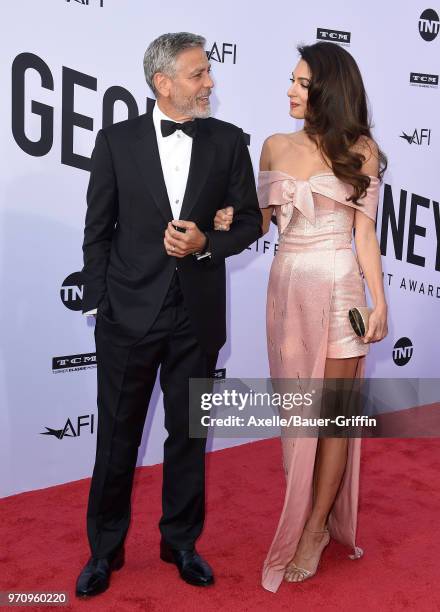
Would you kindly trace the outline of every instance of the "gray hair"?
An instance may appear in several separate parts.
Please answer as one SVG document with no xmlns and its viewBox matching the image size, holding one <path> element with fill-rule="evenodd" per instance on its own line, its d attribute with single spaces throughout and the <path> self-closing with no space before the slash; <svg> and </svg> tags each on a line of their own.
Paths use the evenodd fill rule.
<svg viewBox="0 0 440 612">
<path fill-rule="evenodd" d="M 144 55 L 143 65 L 146 80 L 151 89 L 155 94 L 157 93 L 153 82 L 153 77 L 158 71 L 174 77 L 176 59 L 179 53 L 184 50 L 189 48 L 200 47 L 204 48 L 206 41 L 204 37 L 194 34 L 186 32 L 179 32 L 177 33 L 167 33 L 160 36 L 151 42 Z"/>
</svg>

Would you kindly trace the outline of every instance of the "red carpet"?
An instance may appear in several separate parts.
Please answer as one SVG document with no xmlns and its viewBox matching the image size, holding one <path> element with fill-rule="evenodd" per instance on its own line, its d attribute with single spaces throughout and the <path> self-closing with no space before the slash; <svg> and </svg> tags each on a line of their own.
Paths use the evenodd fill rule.
<svg viewBox="0 0 440 612">
<path fill-rule="evenodd" d="M 206 528 L 197 548 L 215 568 L 217 582 L 213 587 L 202 589 L 187 585 L 178 578 L 176 569 L 158 560 L 161 466 L 138 468 L 133 503 L 133 521 L 126 545 L 126 566 L 112 576 L 111 588 L 99 597 L 85 601 L 75 599 L 73 593 L 75 578 L 88 556 L 85 528 L 85 511 L 89 480 L 1 499 L 0 591 L 67 591 L 71 602 L 63 609 L 114 612 L 178 610 L 230 611 L 281 610 L 359 610 L 390 611 L 415 610 L 419 612 L 440 610 L 439 527 L 440 494 L 439 490 L 440 456 L 437 439 L 364 439 L 363 446 L 358 544 L 365 549 L 365 557 L 354 562 L 347 558 L 348 550 L 333 541 L 325 551 L 318 575 L 301 585 L 283 583 L 277 594 L 266 592 L 260 585 L 261 567 L 276 526 L 282 502 L 283 478 L 279 440 L 272 440 L 254 443 L 210 454 L 208 458 L 208 510 Z M 33 609 L 49 609 L 34 605 Z"/>
</svg>

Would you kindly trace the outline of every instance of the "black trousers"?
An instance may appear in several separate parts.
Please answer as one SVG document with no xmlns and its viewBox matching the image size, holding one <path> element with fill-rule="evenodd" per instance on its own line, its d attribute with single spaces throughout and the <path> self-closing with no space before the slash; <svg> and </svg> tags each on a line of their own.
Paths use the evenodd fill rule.
<svg viewBox="0 0 440 612">
<path fill-rule="evenodd" d="M 92 555 L 99 558 L 113 555 L 123 543 L 130 523 L 133 476 L 149 402 L 160 364 L 160 382 L 164 399 L 165 425 L 168 435 L 164 445 L 162 504 L 162 515 L 159 526 L 163 539 L 173 548 L 191 549 L 202 530 L 204 519 L 205 485 L 205 453 L 206 439 L 189 437 L 189 405 L 188 382 L 191 377 L 209 378 L 213 376 L 218 354 L 210 355 L 204 352 L 192 332 L 176 272 L 156 321 L 146 336 L 132 347 L 121 347 L 113 344 L 107 332 L 103 334 L 100 326 L 99 311 L 95 331 L 97 358 L 98 396 L 98 423 L 96 456 L 89 497 L 87 516 L 87 531 Z"/>
</svg>

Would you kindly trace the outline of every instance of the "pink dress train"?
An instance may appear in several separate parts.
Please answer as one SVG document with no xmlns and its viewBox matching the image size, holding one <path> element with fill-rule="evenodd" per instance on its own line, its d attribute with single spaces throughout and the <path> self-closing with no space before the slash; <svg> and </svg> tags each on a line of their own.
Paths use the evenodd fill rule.
<svg viewBox="0 0 440 612">
<path fill-rule="evenodd" d="M 342 182 L 332 173 L 317 174 L 308 180 L 299 180 L 281 171 L 261 171 L 259 175 L 258 188 L 260 207 L 274 206 L 279 234 L 279 248 L 271 267 L 267 298 L 267 342 L 271 378 L 306 379 L 323 379 L 326 358 L 361 357 L 355 377 L 364 376 L 364 358 L 369 349 L 352 331 L 347 313 L 351 307 L 366 305 L 364 285 L 356 255 L 352 249 L 352 233 L 356 209 L 375 220 L 379 193 L 379 180 L 374 176 L 360 206 L 346 200 L 353 187 Z M 264 564 L 262 586 L 275 593 L 283 579 L 285 568 L 294 554 L 312 505 L 312 484 L 317 438 L 282 437 L 283 462 L 286 475 L 286 490 L 284 504 L 276 532 Z M 356 544 L 356 536 L 361 438 L 350 438 L 348 446 L 347 466 L 328 521 L 330 536 L 352 549 L 351 559 L 359 558 L 364 553 Z"/>
</svg>

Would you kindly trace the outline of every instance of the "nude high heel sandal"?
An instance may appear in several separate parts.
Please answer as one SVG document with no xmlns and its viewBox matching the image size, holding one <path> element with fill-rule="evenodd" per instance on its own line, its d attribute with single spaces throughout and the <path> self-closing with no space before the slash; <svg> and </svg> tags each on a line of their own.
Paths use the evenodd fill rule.
<svg viewBox="0 0 440 612">
<path fill-rule="evenodd" d="M 298 566 L 292 561 L 287 565 L 285 570 L 284 579 L 289 582 L 294 582 L 293 577 L 296 573 L 298 576 L 297 582 L 301 582 L 312 577 L 316 574 L 322 553 L 324 549 L 329 543 L 331 539 L 327 528 L 322 531 L 312 531 L 305 526 L 305 530 L 311 533 L 317 534 L 318 533 L 327 535 L 323 537 L 315 557 L 313 569 L 309 570 Z"/>
</svg>

